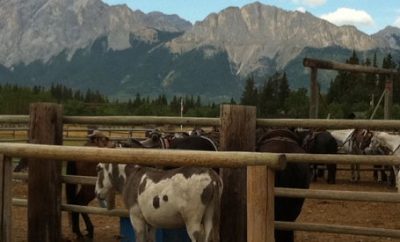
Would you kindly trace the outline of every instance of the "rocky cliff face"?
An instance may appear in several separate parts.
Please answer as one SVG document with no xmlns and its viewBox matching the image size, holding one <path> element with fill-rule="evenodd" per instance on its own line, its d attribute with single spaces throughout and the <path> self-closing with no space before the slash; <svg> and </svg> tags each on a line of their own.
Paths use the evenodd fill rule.
<svg viewBox="0 0 400 242">
<path fill-rule="evenodd" d="M 400 50 L 400 28 L 389 26 L 384 29 L 380 31 L 373 35 L 371 36 L 378 41 L 379 41 L 380 45 L 388 48 Z"/>
<path fill-rule="evenodd" d="M 7 66 L 20 62 L 29 63 L 35 60 L 41 60 L 45 62 L 62 51 L 66 50 L 70 56 L 78 49 L 88 46 L 99 37 L 107 36 L 109 41 L 109 48 L 118 50 L 129 48 L 129 34 L 134 33 L 140 36 L 143 40 L 152 41 L 155 35 L 153 28 L 165 31 L 180 32 L 192 28 L 190 23 L 175 16 L 169 16 L 158 13 L 147 15 L 139 11 L 133 11 L 124 5 L 111 7 L 98 0 L 1 0 L 0 5 L 0 48 L 0 64 Z"/>
<path fill-rule="evenodd" d="M 237 73 L 246 75 L 263 66 L 267 58 L 275 61 L 278 68 L 281 68 L 297 55 L 306 47 L 322 48 L 335 45 L 350 49 L 363 50 L 375 48 L 379 45 L 376 40 L 352 27 L 339 27 L 307 13 L 285 11 L 278 8 L 257 3 L 253 3 L 240 8 L 230 7 L 217 14 L 211 14 L 204 21 L 196 23 L 193 28 L 182 36 L 172 41 L 169 45 L 172 50 L 179 53 L 203 46 L 211 45 L 227 51 L 231 62 L 235 64 Z"/>
</svg>

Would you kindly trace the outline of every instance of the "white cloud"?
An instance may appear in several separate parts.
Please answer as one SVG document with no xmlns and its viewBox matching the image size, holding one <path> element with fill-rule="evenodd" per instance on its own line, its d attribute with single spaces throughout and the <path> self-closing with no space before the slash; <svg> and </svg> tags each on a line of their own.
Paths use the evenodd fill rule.
<svg viewBox="0 0 400 242">
<path fill-rule="evenodd" d="M 353 25 L 357 27 L 368 26 L 374 26 L 374 21 L 372 17 L 366 12 L 362 10 L 359 10 L 347 8 L 339 8 L 334 12 L 326 14 L 321 15 L 320 18 L 324 19 L 332 23 L 340 26 L 343 25 Z"/>
<path fill-rule="evenodd" d="M 397 17 L 397 18 L 393 24 L 394 26 L 400 28 L 400 17 Z"/>
<path fill-rule="evenodd" d="M 307 6 L 312 7 L 320 6 L 325 4 L 327 0 L 291 0 L 296 4 L 303 5 Z"/>
<path fill-rule="evenodd" d="M 307 10 L 303 7 L 299 7 L 295 10 L 300 12 L 302 13 L 305 13 L 306 11 Z"/>
</svg>

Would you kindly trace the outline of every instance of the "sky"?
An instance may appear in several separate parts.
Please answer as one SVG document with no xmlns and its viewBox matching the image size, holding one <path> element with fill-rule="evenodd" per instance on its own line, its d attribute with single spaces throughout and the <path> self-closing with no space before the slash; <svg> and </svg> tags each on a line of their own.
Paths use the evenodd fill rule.
<svg viewBox="0 0 400 242">
<path fill-rule="evenodd" d="M 389 25 L 398 27 L 400 28 L 400 0 L 258 0 L 263 4 L 276 6 L 285 10 L 293 11 L 297 10 L 302 12 L 306 11 L 316 16 L 327 20 L 339 26 L 344 25 L 354 25 L 360 30 L 368 34 L 375 33 Z M 230 6 L 234 6 L 241 7 L 255 1 L 239 0 L 102 0 L 109 5 L 126 4 L 133 10 L 140 10 L 146 13 L 153 11 L 159 11 L 168 14 L 176 14 L 194 24 L 197 21 L 201 21 L 207 17 L 210 13 L 216 13 Z"/>
</svg>

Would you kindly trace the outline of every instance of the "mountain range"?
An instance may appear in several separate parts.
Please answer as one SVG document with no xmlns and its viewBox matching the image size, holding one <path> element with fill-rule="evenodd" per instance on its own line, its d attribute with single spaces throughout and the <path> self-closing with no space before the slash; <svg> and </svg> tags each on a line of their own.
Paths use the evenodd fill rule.
<svg viewBox="0 0 400 242">
<path fill-rule="evenodd" d="M 134 11 L 124 5 L 109 6 L 100 0 L 1 0 L 0 8 L 0 83 L 9 83 L 32 86 L 36 85 L 49 86 L 53 83 L 60 83 L 76 89 L 96 89 L 111 97 L 122 99 L 134 98 L 136 94 L 155 96 L 160 94 L 173 95 L 196 95 L 217 101 L 227 100 L 240 97 L 246 78 L 252 76 L 261 82 L 277 71 L 286 71 L 291 88 L 308 87 L 308 72 L 302 65 L 303 57 L 312 57 L 339 61 L 343 62 L 354 49 L 362 58 L 371 57 L 376 53 L 378 58 L 389 53 L 397 59 L 400 57 L 400 29 L 389 26 L 375 34 L 368 35 L 351 26 L 337 26 L 306 12 L 288 11 L 256 2 L 240 8 L 234 7 L 227 8 L 218 13 L 212 13 L 203 20 L 192 24 L 176 15 L 168 15 L 158 12 L 144 13 L 138 10 Z M 333 72 L 321 72 L 322 86 L 326 88 Z"/>
</svg>

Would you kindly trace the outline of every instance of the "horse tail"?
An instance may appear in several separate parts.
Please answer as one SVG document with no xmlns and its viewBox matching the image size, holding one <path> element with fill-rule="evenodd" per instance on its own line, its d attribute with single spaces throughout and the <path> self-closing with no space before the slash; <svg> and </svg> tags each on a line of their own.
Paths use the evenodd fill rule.
<svg viewBox="0 0 400 242">
<path fill-rule="evenodd" d="M 212 199 L 206 209 L 205 213 L 205 218 L 204 225 L 205 225 L 206 237 L 209 239 L 206 241 L 220 241 L 219 235 L 220 231 L 220 225 L 221 209 L 220 209 L 222 193 L 223 189 L 223 185 L 221 177 L 213 170 L 211 170 L 211 174 L 213 187 Z"/>
<path fill-rule="evenodd" d="M 77 184 L 74 184 L 66 183 L 65 189 L 66 193 L 66 200 L 68 204 L 74 204 L 76 199 L 77 189 Z M 75 175 L 77 174 L 77 170 L 76 163 L 75 161 L 69 161 L 67 162 L 66 173 L 68 175 Z"/>
</svg>

